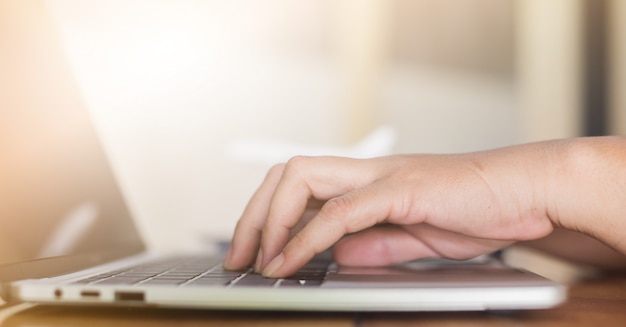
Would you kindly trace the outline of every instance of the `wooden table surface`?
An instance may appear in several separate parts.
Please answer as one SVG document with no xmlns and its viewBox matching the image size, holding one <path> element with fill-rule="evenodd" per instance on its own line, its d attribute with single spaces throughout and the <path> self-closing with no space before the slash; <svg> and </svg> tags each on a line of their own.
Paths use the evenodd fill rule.
<svg viewBox="0 0 626 327">
<path fill-rule="evenodd" d="M 43 327 L 48 326 L 87 326 L 91 327 L 110 326 L 118 327 L 133 326 L 260 326 L 323 326 L 327 327 L 340 326 L 357 326 L 361 327 L 380 326 L 512 326 L 621 326 L 626 324 L 626 273 L 579 283 L 571 286 L 568 301 L 559 307 L 546 310 L 514 311 L 508 312 L 465 312 L 413 313 L 332 313 L 266 312 L 216 311 L 128 308 L 75 308 L 52 306 L 35 306 L 7 317 L 0 323 L 0 327 L 31 326 Z"/>
</svg>

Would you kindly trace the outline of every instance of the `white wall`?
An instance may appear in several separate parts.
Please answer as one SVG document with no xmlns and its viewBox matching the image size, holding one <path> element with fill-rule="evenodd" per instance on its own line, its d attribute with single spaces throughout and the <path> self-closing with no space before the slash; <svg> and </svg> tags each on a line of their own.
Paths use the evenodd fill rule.
<svg viewBox="0 0 626 327">
<path fill-rule="evenodd" d="M 522 140 L 526 142 L 577 136 L 581 134 L 583 59 L 582 55 L 583 5 L 582 0 L 554 0 L 550 1 L 534 0 L 516 0 L 517 23 L 516 44 L 517 92 L 522 134 Z"/>
<path fill-rule="evenodd" d="M 251 167 L 231 162 L 225 153 L 225 146 L 231 139 L 257 136 L 295 139 L 304 142 L 332 143 L 337 139 L 340 129 L 337 113 L 338 84 L 319 31 L 310 27 L 312 20 L 324 20 L 323 13 L 308 1 L 294 7 L 285 1 L 90 1 L 50 0 L 49 6 L 59 28 L 69 60 L 87 102 L 95 117 L 124 188 L 152 244 L 167 246 L 194 245 L 196 235 L 229 235 L 246 201 L 262 178 L 267 167 Z M 304 35 L 304 46 L 287 48 L 294 34 Z M 300 13 L 296 22 L 285 11 Z"/>
<path fill-rule="evenodd" d="M 621 0 L 613 0 L 609 2 L 610 4 L 610 38 L 609 43 L 611 47 L 610 52 L 610 61 L 611 69 L 610 76 L 611 80 L 610 82 L 612 87 L 610 91 L 610 118 L 609 122 L 612 133 L 626 136 L 626 91 L 626 60 L 626 38 L 623 36 L 626 35 L 626 2 Z"/>
</svg>

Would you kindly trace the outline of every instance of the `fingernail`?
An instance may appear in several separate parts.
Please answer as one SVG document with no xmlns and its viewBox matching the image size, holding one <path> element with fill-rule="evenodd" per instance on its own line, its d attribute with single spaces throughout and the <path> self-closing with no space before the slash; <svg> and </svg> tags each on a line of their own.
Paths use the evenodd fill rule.
<svg viewBox="0 0 626 327">
<path fill-rule="evenodd" d="M 284 254 L 281 253 L 268 264 L 263 271 L 263 275 L 267 277 L 275 277 L 274 275 L 283 264 L 285 259 Z"/>
<path fill-rule="evenodd" d="M 263 257 L 262 252 L 263 251 L 259 250 L 255 263 L 254 267 L 254 271 L 257 273 L 260 273 L 262 268 L 261 266 Z"/>
</svg>

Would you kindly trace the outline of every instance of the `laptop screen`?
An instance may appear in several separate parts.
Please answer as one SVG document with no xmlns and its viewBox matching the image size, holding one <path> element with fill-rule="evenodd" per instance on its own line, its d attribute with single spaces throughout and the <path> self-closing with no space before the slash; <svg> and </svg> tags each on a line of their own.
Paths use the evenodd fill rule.
<svg viewBox="0 0 626 327">
<path fill-rule="evenodd" d="M 0 26 L 0 97 L 0 281 L 41 277 L 114 259 L 143 249 L 143 245 L 111 171 L 61 50 L 52 25 L 45 12 L 25 6 L 29 10 L 17 7 L 0 11 L 0 21 L 7 23 Z"/>
</svg>

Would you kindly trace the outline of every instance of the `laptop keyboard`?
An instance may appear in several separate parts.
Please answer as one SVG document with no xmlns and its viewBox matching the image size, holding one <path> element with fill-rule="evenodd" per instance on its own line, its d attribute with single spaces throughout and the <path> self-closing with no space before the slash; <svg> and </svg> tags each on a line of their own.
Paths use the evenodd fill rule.
<svg viewBox="0 0 626 327">
<path fill-rule="evenodd" d="M 162 285 L 186 287 L 194 286 L 209 287 L 311 287 L 321 286 L 331 264 L 330 260 L 316 259 L 312 261 L 295 274 L 287 278 L 279 279 L 266 278 L 261 275 L 254 273 L 252 269 L 240 271 L 231 271 L 223 269 L 222 260 L 208 257 L 186 257 L 182 258 L 171 258 L 143 264 L 123 269 L 111 271 L 75 281 L 74 284 L 100 285 Z"/>
</svg>

